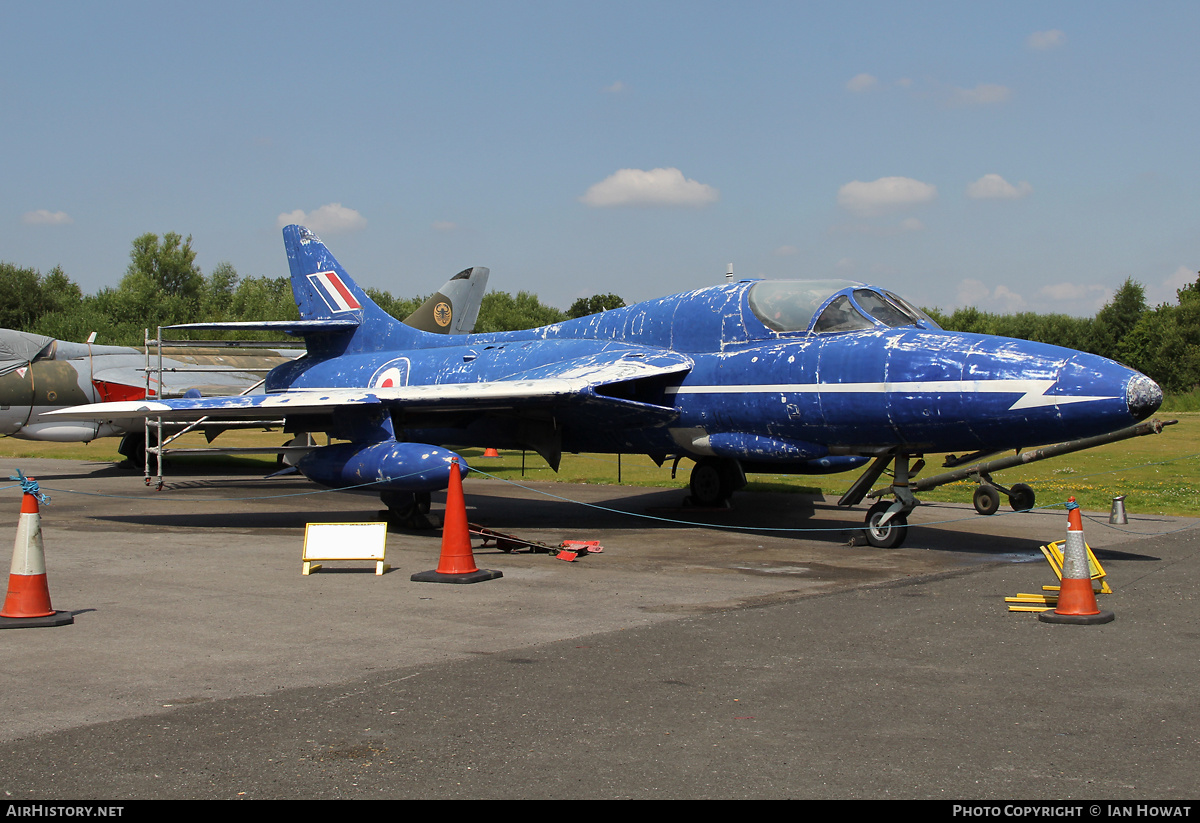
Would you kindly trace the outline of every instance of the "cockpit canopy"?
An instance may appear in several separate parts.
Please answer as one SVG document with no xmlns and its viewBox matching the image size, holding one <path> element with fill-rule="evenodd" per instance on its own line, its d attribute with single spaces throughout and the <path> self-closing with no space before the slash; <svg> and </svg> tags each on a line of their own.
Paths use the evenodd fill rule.
<svg viewBox="0 0 1200 823">
<path fill-rule="evenodd" d="M 779 333 L 831 333 L 874 329 L 879 327 L 894 328 L 909 326 L 928 329 L 939 329 L 938 324 L 918 308 L 893 293 L 852 281 L 840 280 L 813 280 L 799 281 L 763 280 L 752 286 L 747 297 L 753 314 L 768 328 Z"/>
</svg>

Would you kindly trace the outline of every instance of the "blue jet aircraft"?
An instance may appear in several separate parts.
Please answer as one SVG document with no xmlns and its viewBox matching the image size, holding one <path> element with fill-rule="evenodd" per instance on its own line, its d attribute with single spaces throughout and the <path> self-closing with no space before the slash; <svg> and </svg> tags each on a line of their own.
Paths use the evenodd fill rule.
<svg viewBox="0 0 1200 823">
<path fill-rule="evenodd" d="M 841 502 L 856 505 L 890 463 L 892 500 L 879 501 L 867 513 L 866 535 L 873 546 L 894 547 L 905 538 L 907 514 L 919 503 L 909 490 L 910 460 L 926 453 L 969 451 L 991 453 L 1108 433 L 1145 419 L 1157 409 L 1163 393 L 1150 378 L 1104 358 L 1046 344 L 944 330 L 911 303 L 881 288 L 847 281 L 744 281 L 705 288 L 536 329 L 455 337 L 430 334 L 396 322 L 370 301 L 312 232 L 295 224 L 283 230 L 300 321 L 236 325 L 279 330 L 304 338 L 308 353 L 269 372 L 263 394 L 241 396 L 98 404 L 55 413 L 80 420 L 155 416 L 177 419 L 284 416 L 290 432 L 323 432 L 346 442 L 315 448 L 298 462 L 298 469 L 318 484 L 341 489 L 374 482 L 390 510 L 411 508 L 415 496 L 446 487 L 454 454 L 444 445 L 536 449 L 556 470 L 562 452 L 645 453 L 660 463 L 672 456 L 693 458 L 691 493 L 700 503 L 720 502 L 745 483 L 745 471 L 823 473 L 872 464 Z"/>
</svg>

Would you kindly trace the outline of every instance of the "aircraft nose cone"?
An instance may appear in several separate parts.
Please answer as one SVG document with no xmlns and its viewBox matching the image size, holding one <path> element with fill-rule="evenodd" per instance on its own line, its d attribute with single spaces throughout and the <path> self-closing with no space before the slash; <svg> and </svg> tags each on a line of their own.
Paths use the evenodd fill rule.
<svg viewBox="0 0 1200 823">
<path fill-rule="evenodd" d="M 1159 407 L 1163 398 L 1163 392 L 1157 383 L 1147 376 L 1139 374 L 1130 379 L 1127 385 L 1126 398 L 1129 411 L 1134 418 L 1141 420 L 1153 414 Z"/>
</svg>

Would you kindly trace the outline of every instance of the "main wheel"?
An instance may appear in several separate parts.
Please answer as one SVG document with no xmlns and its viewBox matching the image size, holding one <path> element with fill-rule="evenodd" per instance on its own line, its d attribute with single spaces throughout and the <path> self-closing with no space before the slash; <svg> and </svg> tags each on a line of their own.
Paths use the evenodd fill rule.
<svg viewBox="0 0 1200 823">
<path fill-rule="evenodd" d="M 1012 486 L 1010 490 L 1009 501 L 1011 506 L 1014 511 L 1023 512 L 1028 511 L 1034 508 L 1036 498 L 1033 489 L 1026 484 L 1018 483 Z"/>
<path fill-rule="evenodd" d="M 719 461 L 711 459 L 702 459 L 694 466 L 690 475 L 689 486 L 693 502 L 697 505 L 703 507 L 713 507 L 722 505 L 729 497 L 732 492 L 726 481 L 726 475 Z"/>
<path fill-rule="evenodd" d="M 427 514 L 428 509 L 423 509 L 420 495 L 409 492 L 403 492 L 391 490 L 386 490 L 380 493 L 380 497 L 387 510 L 381 514 L 386 518 L 389 524 L 404 528 L 415 529 L 431 529 L 437 527 L 433 519 Z"/>
<path fill-rule="evenodd" d="M 428 514 L 431 509 L 431 494 L 428 492 L 419 492 L 415 494 L 415 503 L 419 511 L 423 514 Z"/>
<path fill-rule="evenodd" d="M 979 514 L 986 515 L 992 515 L 998 510 L 1000 502 L 999 492 L 994 487 L 982 484 L 976 487 L 973 496 L 973 504 Z"/>
<path fill-rule="evenodd" d="M 906 513 L 898 512 L 885 524 L 879 524 L 892 504 L 887 501 L 879 501 L 869 509 L 866 517 L 865 532 L 868 541 L 873 547 L 887 549 L 897 548 L 903 543 L 907 535 L 907 522 Z"/>
</svg>

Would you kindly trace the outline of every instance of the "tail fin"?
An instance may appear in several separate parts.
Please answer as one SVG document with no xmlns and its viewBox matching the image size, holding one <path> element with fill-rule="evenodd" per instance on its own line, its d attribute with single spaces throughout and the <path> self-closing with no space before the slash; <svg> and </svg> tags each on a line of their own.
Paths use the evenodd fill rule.
<svg viewBox="0 0 1200 823">
<path fill-rule="evenodd" d="M 485 267 L 473 267 L 457 274 L 407 318 L 403 322 L 407 325 L 427 332 L 453 335 L 468 334 L 473 330 L 487 284 L 489 269 Z"/>
<path fill-rule="evenodd" d="M 359 288 L 316 235 L 304 226 L 290 225 L 282 229 L 290 268 L 293 293 L 303 321 L 340 321 L 344 327 L 326 333 L 329 347 L 344 353 L 392 348 L 418 347 L 427 333 L 403 324 L 386 313 Z M 310 352 L 318 341 L 311 334 L 306 334 Z"/>
</svg>

